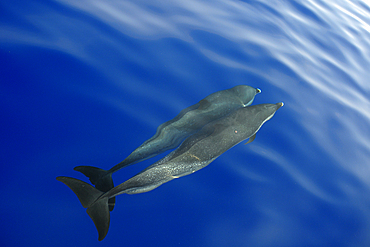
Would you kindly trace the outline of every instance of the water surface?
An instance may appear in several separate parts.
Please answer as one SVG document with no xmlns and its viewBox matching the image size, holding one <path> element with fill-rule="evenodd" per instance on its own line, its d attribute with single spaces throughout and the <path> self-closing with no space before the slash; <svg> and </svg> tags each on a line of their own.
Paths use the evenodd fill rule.
<svg viewBox="0 0 370 247">
<path fill-rule="evenodd" d="M 97 0 L 23 1 L 2 1 L 0 20 L 0 98 L 2 121 L 1 127 L 2 193 L 1 214 L 4 246 L 95 246 L 100 245 L 123 246 L 370 246 L 370 215 L 370 130 L 369 73 L 370 63 L 370 5 L 364 1 L 241 1 L 212 0 L 140 1 Z M 124 195 L 117 197 L 117 206 L 111 215 L 110 231 L 102 243 L 98 243 L 95 227 L 75 196 L 66 186 L 55 180 L 56 176 L 65 175 L 87 180 L 72 168 L 78 165 L 91 165 L 107 169 L 121 161 L 140 144 L 154 134 L 157 126 L 177 115 L 180 111 L 212 93 L 241 84 L 261 88 L 262 93 L 256 96 L 254 104 L 285 102 L 284 106 L 260 130 L 254 143 L 234 147 L 206 168 L 192 175 L 168 183 L 151 192 L 132 196 Z M 155 161 L 158 157 L 117 172 L 114 176 L 115 183 L 120 183 Z"/>
</svg>

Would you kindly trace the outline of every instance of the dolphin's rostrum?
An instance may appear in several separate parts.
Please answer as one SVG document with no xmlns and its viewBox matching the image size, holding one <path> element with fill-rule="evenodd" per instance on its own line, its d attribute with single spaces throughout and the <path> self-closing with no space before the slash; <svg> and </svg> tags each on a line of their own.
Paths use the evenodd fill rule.
<svg viewBox="0 0 370 247">
<path fill-rule="evenodd" d="M 155 135 L 146 141 L 136 149 L 124 160 L 109 170 L 104 170 L 99 168 L 88 166 L 78 166 L 73 169 L 81 172 L 89 178 L 91 182 L 98 189 L 105 192 L 113 188 L 112 173 L 124 167 L 147 159 L 178 146 L 185 138 L 195 133 L 205 125 L 224 116 L 237 109 L 245 107 L 252 103 L 256 94 L 261 93 L 260 89 L 251 87 L 246 85 L 239 85 L 230 89 L 219 91 L 208 96 L 196 104 L 189 107 L 183 110 L 173 119 L 159 126 Z M 110 201 L 110 210 L 112 210 L 114 205 L 114 197 Z"/>
<path fill-rule="evenodd" d="M 61 181 L 71 188 L 77 195 L 83 207 L 87 208 L 87 212 L 92 219 L 99 233 L 99 240 L 103 240 L 108 231 L 110 218 L 108 203 L 108 199 L 124 193 L 129 194 L 136 194 L 150 191 L 169 181 L 195 172 L 203 168 L 209 164 L 219 156 L 230 148 L 248 138 L 253 141 L 257 132 L 266 121 L 272 118 L 275 113 L 284 103 L 278 103 L 276 104 L 263 104 L 241 108 L 218 120 L 212 122 L 204 126 L 200 131 L 189 137 L 175 150 L 162 159 L 128 180 L 104 193 L 84 182 L 73 178 L 65 177 L 58 177 L 57 180 Z"/>
</svg>

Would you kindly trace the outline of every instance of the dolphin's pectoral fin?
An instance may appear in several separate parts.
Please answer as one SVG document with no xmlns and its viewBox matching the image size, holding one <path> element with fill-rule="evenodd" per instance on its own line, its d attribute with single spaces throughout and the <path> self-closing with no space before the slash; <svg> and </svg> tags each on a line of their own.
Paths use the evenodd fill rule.
<svg viewBox="0 0 370 247">
<path fill-rule="evenodd" d="M 252 142 L 252 140 L 253 142 L 256 136 L 256 134 L 255 134 L 249 138 L 248 142 L 245 143 L 245 145 Z"/>
<path fill-rule="evenodd" d="M 203 110 L 208 108 L 211 104 L 208 100 L 204 99 L 200 101 L 199 100 L 199 104 L 200 104 L 198 108 L 198 110 Z"/>
</svg>

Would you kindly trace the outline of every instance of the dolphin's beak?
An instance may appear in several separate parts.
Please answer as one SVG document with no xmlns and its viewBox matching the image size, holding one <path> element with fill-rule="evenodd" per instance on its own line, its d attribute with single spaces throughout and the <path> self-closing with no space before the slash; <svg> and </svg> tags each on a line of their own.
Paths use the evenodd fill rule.
<svg viewBox="0 0 370 247">
<path fill-rule="evenodd" d="M 275 104 L 279 107 L 276 109 L 278 109 L 284 105 L 284 103 L 282 102 L 277 103 Z"/>
</svg>

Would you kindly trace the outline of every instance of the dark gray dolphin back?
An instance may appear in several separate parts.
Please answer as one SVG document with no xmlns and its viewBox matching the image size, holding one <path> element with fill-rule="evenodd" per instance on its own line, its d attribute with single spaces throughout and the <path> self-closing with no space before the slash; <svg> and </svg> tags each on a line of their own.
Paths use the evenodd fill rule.
<svg viewBox="0 0 370 247">
<path fill-rule="evenodd" d="M 176 147 L 187 137 L 201 129 L 202 127 L 211 122 L 221 118 L 238 109 L 248 106 L 253 102 L 255 95 L 261 92 L 260 89 L 251 87 L 246 85 L 241 85 L 228 89 L 219 91 L 211 94 L 197 103 L 183 110 L 174 118 L 162 124 L 158 127 L 155 135 L 143 143 L 140 147 L 135 150 L 125 159 L 124 163 L 130 162 L 131 163 L 142 161 L 144 157 L 149 158 L 155 155 Z M 135 156 L 141 156 L 139 158 Z"/>
<path fill-rule="evenodd" d="M 263 104 L 251 106 L 236 111 L 234 115 L 235 119 L 231 119 L 228 121 L 234 121 L 234 124 L 230 124 L 233 128 L 234 133 L 240 138 L 239 142 L 251 137 L 251 136 L 255 135 L 263 124 L 274 116 L 275 112 L 281 107 L 284 106 L 282 102 L 274 104 Z"/>
<path fill-rule="evenodd" d="M 242 101 L 245 106 L 251 105 L 251 104 L 253 101 L 256 94 L 261 93 L 261 90 L 258 88 L 253 88 L 249 86 L 245 85 L 238 85 L 240 86 L 236 86 L 230 89 L 236 97 L 237 96 Z"/>
<path fill-rule="evenodd" d="M 242 108 L 231 113 L 223 118 L 210 123 L 205 126 L 197 133 L 189 137 L 175 150 L 159 161 L 148 167 L 135 176 L 107 192 L 104 196 L 109 198 L 123 193 L 130 194 L 134 194 L 146 192 L 152 190 L 165 183 L 176 178 L 191 174 L 198 170 L 203 168 L 209 164 L 219 156 L 235 145 L 249 138 L 254 137 L 264 123 L 273 117 L 275 113 L 284 103 L 278 103 L 276 104 L 264 104 Z"/>
<path fill-rule="evenodd" d="M 196 104 L 189 107 L 183 110 L 173 119 L 162 124 L 158 127 L 155 135 L 146 141 L 137 148 L 124 160 L 112 168 L 108 171 L 99 168 L 88 166 L 80 166 L 73 168 L 87 176 L 97 189 L 105 192 L 114 187 L 111 175 L 116 171 L 124 167 L 128 166 L 155 156 L 168 150 L 175 148 L 180 145 L 183 140 L 197 132 L 204 126 L 211 122 L 219 119 L 238 109 L 248 106 L 253 102 L 255 95 L 261 92 L 260 89 L 251 87 L 246 85 L 240 85 L 229 89 L 216 92 L 208 96 Z M 112 211 L 114 203 L 113 197 L 110 201 Z"/>
<path fill-rule="evenodd" d="M 152 190 L 165 183 L 177 178 L 191 174 L 198 170 L 203 168 L 209 164 L 219 156 L 233 146 L 248 138 L 252 138 L 266 121 L 272 118 L 275 113 L 284 103 L 278 103 L 276 104 L 265 104 L 241 108 L 222 118 L 208 124 L 195 134 L 190 136 L 175 150 L 162 159 L 128 180 L 104 193 L 84 182 L 73 178 L 65 177 L 58 177 L 57 180 L 61 181 L 71 188 L 77 195 L 82 205 L 87 208 L 87 212 L 93 221 L 99 233 L 99 240 L 102 240 L 106 235 L 108 231 L 110 218 L 109 200 L 120 194 L 136 194 L 146 192 Z"/>
<path fill-rule="evenodd" d="M 253 102 L 255 95 L 261 92 L 260 89 L 251 87 L 246 85 L 240 85 L 229 89 L 216 92 L 208 96 L 196 104 L 189 107 L 183 110 L 173 119 L 162 124 L 158 127 L 155 135 L 146 141 L 136 149 L 123 161 L 110 169 L 108 173 L 112 173 L 124 167 L 147 159 L 171 149 L 176 148 L 184 139 L 200 130 L 203 127 L 209 123 L 224 117 L 238 109 L 248 106 Z"/>
<path fill-rule="evenodd" d="M 187 152 L 191 154 L 191 156 L 197 157 L 204 162 L 214 159 L 235 145 L 249 138 L 253 138 L 264 123 L 273 117 L 275 113 L 284 103 L 278 103 L 276 104 L 263 104 L 245 107 L 237 110 L 225 117 L 209 124 L 203 127 L 201 131 L 187 138 L 176 150 L 171 153 L 171 157 L 166 162 L 173 160 Z"/>
</svg>

